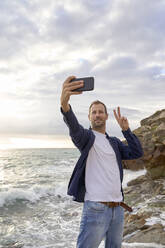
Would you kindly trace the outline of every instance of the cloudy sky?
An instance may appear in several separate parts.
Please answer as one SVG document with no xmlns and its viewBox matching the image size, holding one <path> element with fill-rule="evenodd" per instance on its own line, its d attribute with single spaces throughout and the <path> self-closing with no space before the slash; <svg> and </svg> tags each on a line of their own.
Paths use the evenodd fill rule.
<svg viewBox="0 0 165 248">
<path fill-rule="evenodd" d="M 2 0 L 0 4 L 1 13 L 0 18 L 0 148 L 25 147 L 69 147 L 71 143 L 68 138 L 68 130 L 63 122 L 60 110 L 60 95 L 63 82 L 70 74 L 78 77 L 95 76 L 95 90 L 91 92 L 86 92 L 79 96 L 73 96 L 70 102 L 80 122 L 88 129 L 89 123 L 87 116 L 89 104 L 96 99 L 103 101 L 108 106 L 109 118 L 107 125 L 107 131 L 112 135 L 121 136 L 121 132 L 112 113 L 113 108 L 120 106 L 123 115 L 127 116 L 132 130 L 140 126 L 140 120 L 147 117 L 156 111 L 164 108 L 165 76 L 165 0 L 160 0 L 72 0 Z"/>
</svg>

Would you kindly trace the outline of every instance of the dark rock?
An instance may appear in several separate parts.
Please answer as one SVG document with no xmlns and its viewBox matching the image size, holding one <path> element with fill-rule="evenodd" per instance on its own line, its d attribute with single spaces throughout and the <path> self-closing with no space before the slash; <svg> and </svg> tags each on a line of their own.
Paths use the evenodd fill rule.
<svg viewBox="0 0 165 248">
<path fill-rule="evenodd" d="M 139 177 L 135 179 L 134 179 L 127 183 L 128 187 L 129 186 L 140 184 L 146 181 L 146 177 L 147 176 L 143 175 Z"/>
<path fill-rule="evenodd" d="M 4 244 L 2 248 L 21 248 L 25 245 L 24 244 L 16 241 L 17 242 L 12 242 Z"/>
</svg>

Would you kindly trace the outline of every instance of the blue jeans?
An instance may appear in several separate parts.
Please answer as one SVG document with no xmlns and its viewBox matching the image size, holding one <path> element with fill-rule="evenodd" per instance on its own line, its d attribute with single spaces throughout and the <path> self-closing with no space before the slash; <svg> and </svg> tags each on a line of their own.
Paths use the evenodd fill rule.
<svg viewBox="0 0 165 248">
<path fill-rule="evenodd" d="M 123 235 L 124 217 L 124 210 L 121 206 L 113 207 L 115 208 L 110 208 L 102 203 L 89 201 L 85 201 L 83 209 L 81 222 L 80 225 L 80 231 L 77 242 L 77 248 L 98 248 L 102 240 L 105 238 L 105 248 L 121 248 L 122 239 Z"/>
</svg>

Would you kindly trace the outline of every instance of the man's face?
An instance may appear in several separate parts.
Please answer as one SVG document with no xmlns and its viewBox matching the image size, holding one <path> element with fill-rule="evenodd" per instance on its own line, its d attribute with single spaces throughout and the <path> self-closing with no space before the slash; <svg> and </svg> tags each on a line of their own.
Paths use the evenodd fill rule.
<svg viewBox="0 0 165 248">
<path fill-rule="evenodd" d="M 90 121 L 91 121 L 91 125 L 93 129 L 96 129 L 105 128 L 106 121 L 108 118 L 108 114 L 106 114 L 105 109 L 103 104 L 93 104 L 90 110 L 90 112 L 88 116 Z"/>
</svg>

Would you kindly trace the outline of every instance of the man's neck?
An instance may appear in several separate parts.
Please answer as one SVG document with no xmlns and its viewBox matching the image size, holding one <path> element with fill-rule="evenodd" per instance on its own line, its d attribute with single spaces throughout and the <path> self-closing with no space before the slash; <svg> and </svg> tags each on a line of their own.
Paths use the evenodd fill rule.
<svg viewBox="0 0 165 248">
<path fill-rule="evenodd" d="M 91 129 L 100 133 L 105 134 L 105 129 L 99 129 L 93 128 Z"/>
</svg>

